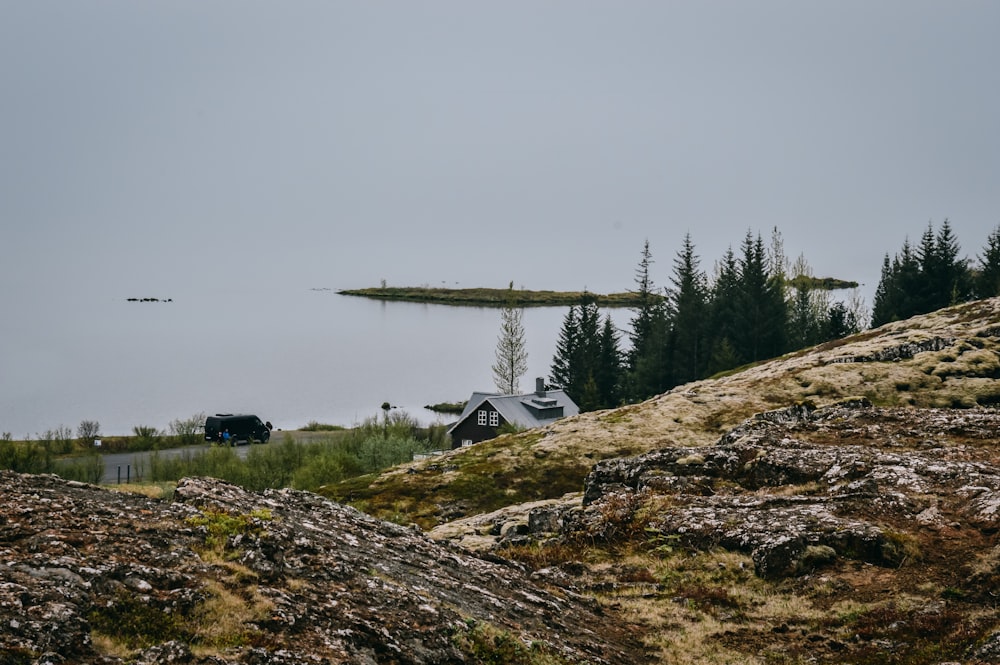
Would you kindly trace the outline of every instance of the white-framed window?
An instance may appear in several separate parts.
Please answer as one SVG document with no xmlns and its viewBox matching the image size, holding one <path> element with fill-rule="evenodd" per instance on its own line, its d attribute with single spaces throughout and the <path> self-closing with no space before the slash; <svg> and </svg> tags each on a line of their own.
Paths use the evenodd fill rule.
<svg viewBox="0 0 1000 665">
<path fill-rule="evenodd" d="M 473 441 L 470 439 L 463 439 L 461 443 L 462 448 L 463 447 L 468 447 L 472 445 L 473 445 Z"/>
<path fill-rule="evenodd" d="M 493 411 L 489 413 L 489 425 L 492 427 L 499 427 L 499 415 L 497 411 Z"/>
<path fill-rule="evenodd" d="M 481 426 L 487 426 L 487 411 L 484 409 L 482 409 L 477 412 L 477 424 Z"/>
</svg>

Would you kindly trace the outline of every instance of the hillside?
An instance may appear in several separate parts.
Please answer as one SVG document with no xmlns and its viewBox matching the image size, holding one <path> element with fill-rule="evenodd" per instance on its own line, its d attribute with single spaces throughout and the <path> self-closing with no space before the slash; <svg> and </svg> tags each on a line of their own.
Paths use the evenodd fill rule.
<svg viewBox="0 0 1000 665">
<path fill-rule="evenodd" d="M 607 458 L 635 455 L 669 446 L 701 446 L 713 444 L 723 433 L 754 414 L 806 401 L 820 407 L 853 396 L 864 396 L 877 406 L 967 408 L 1000 404 L 1000 297 L 967 304 L 888 325 L 738 371 L 726 376 L 687 384 L 642 403 L 565 419 L 545 428 L 505 436 L 432 459 L 398 467 L 375 478 L 361 478 L 323 490 L 328 497 L 352 503 L 377 516 L 415 522 L 425 528 L 527 502 L 556 499 L 567 493 L 579 492 L 594 463 Z"/>
<path fill-rule="evenodd" d="M 0 473 L 0 660 L 5 665 L 40 663 L 258 665 L 329 664 L 592 663 L 648 662 L 630 638 L 630 627 L 588 597 L 531 580 L 524 567 L 495 557 L 481 557 L 432 541 L 418 531 L 377 520 L 309 493 L 284 490 L 254 494 L 213 479 L 187 479 L 179 484 L 171 502 L 41 475 L 22 475 L 4 471 Z"/>
<path fill-rule="evenodd" d="M 925 665 L 1000 663 L 1000 544 L 1000 410 L 1000 298 L 942 310 L 671 391 L 641 404 L 564 420 L 543 430 L 504 437 L 328 491 L 356 500 L 365 510 L 428 527 L 433 538 L 523 562 L 535 570 L 534 579 L 593 597 L 634 625 L 636 639 L 657 662 L 694 665 L 736 663 L 756 665 L 822 663 Z"/>
</svg>

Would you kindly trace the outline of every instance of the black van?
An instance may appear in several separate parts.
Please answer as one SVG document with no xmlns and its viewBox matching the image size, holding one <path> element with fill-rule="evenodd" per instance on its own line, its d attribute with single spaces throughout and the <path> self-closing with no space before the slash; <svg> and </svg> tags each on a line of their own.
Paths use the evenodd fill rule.
<svg viewBox="0 0 1000 665">
<path fill-rule="evenodd" d="M 218 414 L 207 417 L 204 428 L 205 440 L 223 444 L 234 445 L 241 443 L 257 442 L 265 443 L 269 440 L 271 427 L 270 423 L 263 423 L 256 415 L 242 414 Z"/>
</svg>

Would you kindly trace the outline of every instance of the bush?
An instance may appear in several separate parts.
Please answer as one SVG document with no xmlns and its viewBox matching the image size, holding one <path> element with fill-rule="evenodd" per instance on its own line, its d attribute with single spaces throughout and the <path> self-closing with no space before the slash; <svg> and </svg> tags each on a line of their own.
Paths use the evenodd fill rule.
<svg viewBox="0 0 1000 665">
<path fill-rule="evenodd" d="M 345 429 L 343 426 L 321 423 L 314 420 L 308 422 L 306 426 L 300 428 L 300 431 L 318 432 L 323 431 L 340 431 Z"/>
<path fill-rule="evenodd" d="M 65 479 L 95 484 L 100 483 L 104 476 L 105 466 L 102 456 L 95 454 L 90 454 L 74 460 L 61 463 L 58 467 L 57 471 L 58 475 Z"/>
<path fill-rule="evenodd" d="M 195 445 L 201 441 L 206 417 L 204 413 L 197 413 L 186 419 L 177 419 L 170 422 L 169 427 L 170 433 L 177 438 L 180 445 Z"/>
<path fill-rule="evenodd" d="M 129 447 L 130 450 L 150 450 L 158 446 L 161 439 L 161 435 L 155 427 L 147 426 L 133 426 L 134 439 Z"/>
<path fill-rule="evenodd" d="M 98 421 L 83 420 L 79 425 L 77 429 L 77 438 L 85 448 L 93 444 L 93 440 L 100 437 L 100 425 Z"/>
<path fill-rule="evenodd" d="M 69 427 L 61 426 L 55 429 L 46 430 L 44 433 L 36 434 L 36 438 L 39 444 L 54 455 L 62 455 L 69 454 L 73 449 L 73 432 Z"/>
<path fill-rule="evenodd" d="M 35 474 L 52 472 L 55 466 L 52 454 L 43 445 L 37 445 L 32 442 L 14 442 L 9 433 L 4 433 L 0 440 L 0 468 L 6 469 L 21 473 L 31 473 Z"/>
</svg>

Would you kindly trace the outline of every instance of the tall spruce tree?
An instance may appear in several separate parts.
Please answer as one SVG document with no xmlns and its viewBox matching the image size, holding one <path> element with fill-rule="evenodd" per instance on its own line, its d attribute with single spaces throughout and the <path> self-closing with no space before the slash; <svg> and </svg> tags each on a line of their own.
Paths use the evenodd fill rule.
<svg viewBox="0 0 1000 665">
<path fill-rule="evenodd" d="M 872 320 L 872 326 L 878 326 L 893 321 L 908 318 L 919 313 L 929 300 L 926 294 L 927 288 L 922 279 L 921 267 L 923 251 L 915 253 L 907 237 L 901 250 L 887 266 L 884 262 L 879 285 L 876 291 Z M 933 259 L 928 259 L 928 265 Z"/>
<path fill-rule="evenodd" d="M 736 345 L 738 334 L 739 267 L 731 246 L 716 265 L 714 280 L 710 290 L 711 294 L 709 301 L 709 355 L 708 374 L 712 374 L 741 365 L 744 361 Z"/>
<path fill-rule="evenodd" d="M 738 327 L 735 347 L 746 360 L 755 361 L 776 356 L 784 352 L 785 315 L 784 286 L 780 270 L 772 269 L 767 258 L 763 241 L 758 233 L 756 240 L 748 230 L 742 246 L 742 254 L 739 265 L 739 281 L 737 303 L 737 319 Z"/>
<path fill-rule="evenodd" d="M 513 282 L 510 282 L 507 302 L 501 311 L 501 330 L 498 339 L 494 363 L 492 367 L 495 385 L 498 391 L 505 394 L 519 394 L 519 380 L 527 371 L 527 354 L 524 329 L 522 323 L 523 309 L 517 307 L 514 299 Z"/>
<path fill-rule="evenodd" d="M 635 279 L 637 287 L 636 293 L 638 302 L 631 320 L 630 347 L 627 360 L 627 389 L 629 398 L 637 401 L 663 392 L 667 383 L 667 356 L 666 352 L 667 332 L 667 319 L 664 298 L 657 292 L 650 274 L 650 268 L 653 262 L 648 240 L 645 240 Z"/>
<path fill-rule="evenodd" d="M 622 362 L 619 333 L 609 314 L 605 316 L 600 335 L 597 362 L 595 373 L 596 386 L 599 398 L 598 408 L 610 408 L 619 406 L 621 402 Z"/>
<path fill-rule="evenodd" d="M 595 298 L 585 293 L 580 305 L 572 306 L 564 319 L 557 343 L 550 374 L 550 382 L 560 386 L 576 401 L 582 412 L 615 406 L 620 402 L 621 362 L 618 334 L 608 315 L 601 326 L 600 313 Z"/>
<path fill-rule="evenodd" d="M 696 252 L 689 232 L 684 238 L 681 250 L 675 256 L 671 281 L 672 288 L 669 294 L 671 318 L 671 341 L 669 348 L 673 355 L 671 359 L 672 381 L 675 385 L 703 378 L 707 368 L 708 344 L 706 339 L 707 279 L 699 267 L 700 260 Z"/>
<path fill-rule="evenodd" d="M 941 302 L 944 296 L 940 291 L 941 268 L 932 224 L 929 222 L 916 249 L 916 257 L 918 268 L 918 276 L 915 281 L 920 287 L 909 294 L 911 304 L 907 316 L 932 311 L 942 306 Z"/>
<path fill-rule="evenodd" d="M 987 298 L 1000 295 L 1000 225 L 998 225 L 987 238 L 987 242 L 978 258 L 978 269 L 975 276 L 975 295 L 980 298 Z"/>
<path fill-rule="evenodd" d="M 970 300 L 973 293 L 972 278 L 967 260 L 959 256 L 960 246 L 957 238 L 952 231 L 949 221 L 946 217 L 935 238 L 936 273 L 930 276 L 933 291 L 937 297 L 930 311 Z"/>
<path fill-rule="evenodd" d="M 872 321 L 872 326 L 876 327 L 898 319 L 898 292 L 895 283 L 895 276 L 893 263 L 887 252 L 884 257 L 880 278 L 873 300 Z"/>
<path fill-rule="evenodd" d="M 580 332 L 577 305 L 569 307 L 562 324 L 556 344 L 556 350 L 550 370 L 549 380 L 551 384 L 561 387 L 572 397 L 573 395 L 569 387 L 574 384 L 574 373 L 577 367 L 577 348 L 579 344 Z"/>
<path fill-rule="evenodd" d="M 569 392 L 577 402 L 581 411 L 591 411 L 600 407 L 600 399 L 596 382 L 596 378 L 600 347 L 600 312 L 594 298 L 585 293 L 579 309 L 579 342 L 577 346 L 576 362 L 578 366 L 575 372 L 575 383 Z"/>
</svg>

